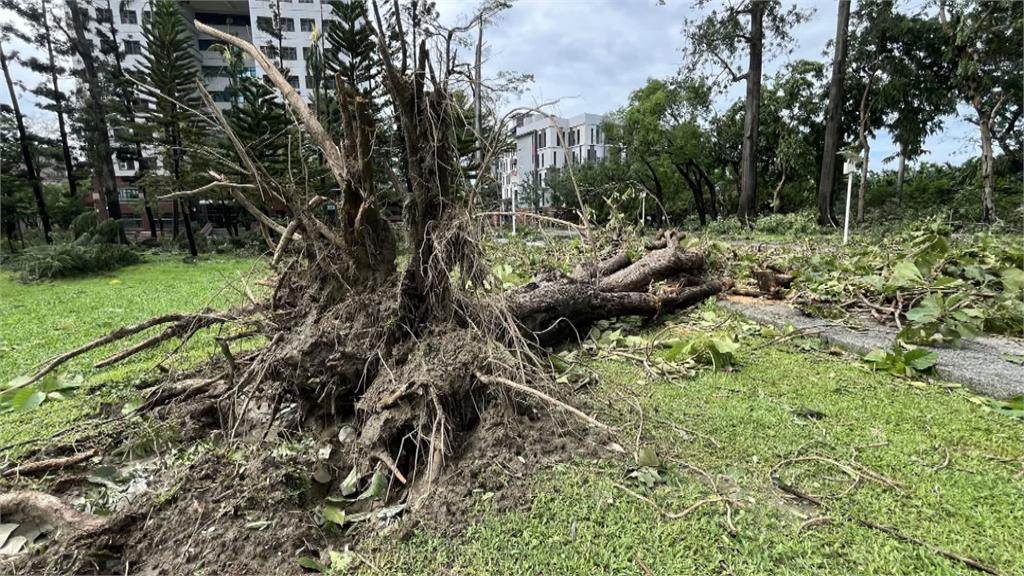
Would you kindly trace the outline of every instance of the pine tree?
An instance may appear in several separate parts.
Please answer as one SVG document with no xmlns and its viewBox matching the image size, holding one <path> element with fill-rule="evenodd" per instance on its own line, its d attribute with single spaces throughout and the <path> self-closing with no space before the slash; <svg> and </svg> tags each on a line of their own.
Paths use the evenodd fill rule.
<svg viewBox="0 0 1024 576">
<path fill-rule="evenodd" d="M 139 113 L 155 130 L 156 144 L 162 148 L 176 189 L 181 190 L 185 165 L 187 140 L 194 137 L 190 124 L 191 113 L 187 108 L 198 107 L 197 83 L 199 79 L 198 57 L 196 53 L 194 36 L 190 31 L 178 5 L 174 0 L 157 0 L 153 6 L 152 16 L 143 23 L 142 32 L 146 45 L 142 68 L 136 72 L 146 87 L 145 96 L 149 103 L 147 109 Z M 189 203 L 175 199 L 181 210 L 190 252 L 194 258 L 198 253 L 191 224 Z"/>
<path fill-rule="evenodd" d="M 325 31 L 327 42 L 324 52 L 324 56 L 329 78 L 340 72 L 344 81 L 359 93 L 365 96 L 373 96 L 377 90 L 375 84 L 380 71 L 376 45 L 369 25 L 366 0 L 329 0 L 334 20 Z"/>
<path fill-rule="evenodd" d="M 22 158 L 25 168 L 27 177 L 31 180 L 33 193 L 46 242 L 51 243 L 51 228 L 48 214 L 43 194 L 43 189 L 38 169 L 31 149 L 32 145 L 27 132 L 18 102 L 18 98 L 15 92 L 7 56 L 2 46 L 0 46 L 0 62 L 11 101 L 11 105 L 19 137 L 19 141 Z M 0 32 L 0 36 L 6 44 L 9 30 L 6 29 Z"/>
<path fill-rule="evenodd" d="M 58 83 L 58 77 L 65 75 L 68 71 L 58 62 L 58 56 L 67 56 L 67 47 L 59 42 L 51 24 L 56 18 L 50 11 L 48 0 L 39 0 L 39 3 L 1 0 L 0 7 L 10 10 L 22 18 L 29 26 L 29 30 L 22 33 L 15 32 L 21 39 L 42 49 L 45 53 L 45 61 L 34 57 L 20 61 L 29 69 L 46 79 L 30 91 L 43 101 L 39 108 L 55 113 L 58 121 L 58 128 L 64 164 L 68 182 L 68 197 L 78 198 L 77 180 L 75 176 L 73 156 L 69 142 L 66 118 L 68 114 L 67 98 Z"/>
</svg>

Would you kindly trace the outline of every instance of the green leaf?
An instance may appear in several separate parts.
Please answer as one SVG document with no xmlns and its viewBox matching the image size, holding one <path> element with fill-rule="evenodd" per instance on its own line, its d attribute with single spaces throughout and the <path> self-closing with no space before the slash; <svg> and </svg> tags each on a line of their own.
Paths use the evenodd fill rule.
<svg viewBox="0 0 1024 576">
<path fill-rule="evenodd" d="M 323 573 L 329 568 L 314 558 L 304 556 L 298 558 L 297 562 L 299 566 L 305 569 Z"/>
<path fill-rule="evenodd" d="M 637 465 L 643 467 L 657 467 L 660 465 L 660 461 L 654 448 L 649 446 L 645 446 L 640 449 L 637 455 Z"/>
<path fill-rule="evenodd" d="M 46 393 L 35 390 L 31 387 L 26 387 L 16 391 L 10 401 L 12 409 L 16 412 L 23 412 L 38 407 L 46 398 Z"/>
<path fill-rule="evenodd" d="M 935 321 L 941 316 L 943 309 L 943 300 L 941 294 L 937 293 L 931 293 L 906 313 L 907 318 L 912 322 L 921 324 Z"/>
<path fill-rule="evenodd" d="M 388 480 L 386 476 L 382 471 L 378 469 L 374 473 L 369 486 L 366 491 L 359 495 L 357 500 L 362 500 L 379 497 L 383 495 L 388 485 Z"/>
<path fill-rule="evenodd" d="M 343 552 L 339 552 L 334 550 L 329 550 L 330 566 L 331 572 L 335 574 L 343 574 L 347 572 L 354 562 L 354 554 L 347 550 Z"/>
<path fill-rule="evenodd" d="M 1017 268 L 1006 268 L 1000 274 L 1002 283 L 1005 289 L 1010 292 L 1016 292 L 1024 290 L 1024 270 Z"/>
<path fill-rule="evenodd" d="M 327 505 L 323 508 L 322 513 L 323 518 L 328 521 L 340 526 L 344 525 L 346 517 L 346 515 L 344 511 L 334 506 Z"/>
<path fill-rule="evenodd" d="M 864 360 L 870 363 L 880 364 L 886 361 L 888 355 L 885 351 L 878 349 L 873 350 L 864 356 Z"/>
<path fill-rule="evenodd" d="M 350 472 L 340 485 L 340 491 L 343 496 L 350 496 L 356 492 L 358 488 L 359 477 L 356 466 Z"/>
<path fill-rule="evenodd" d="M 908 260 L 903 260 L 894 266 L 890 279 L 890 284 L 897 286 L 914 286 L 923 284 L 924 280 L 917 266 L 912 262 Z"/>
<path fill-rule="evenodd" d="M 740 348 L 740 344 L 726 337 L 720 338 L 712 338 L 711 343 L 717 351 L 723 354 L 731 354 Z"/>
<path fill-rule="evenodd" d="M 917 348 L 904 353 L 904 360 L 905 364 L 917 371 L 925 371 L 934 367 L 939 357 L 937 352 L 921 348 Z"/>
</svg>

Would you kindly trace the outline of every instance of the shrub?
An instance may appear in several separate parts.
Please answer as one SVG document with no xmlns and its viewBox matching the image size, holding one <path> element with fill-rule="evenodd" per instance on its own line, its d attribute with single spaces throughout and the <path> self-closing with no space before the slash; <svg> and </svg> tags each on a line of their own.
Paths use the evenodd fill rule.
<svg viewBox="0 0 1024 576">
<path fill-rule="evenodd" d="M 28 249 L 13 263 L 13 267 L 20 272 L 20 279 L 25 282 L 85 275 L 112 270 L 142 261 L 140 256 L 130 248 L 125 245 L 81 242 L 34 246 Z"/>
</svg>

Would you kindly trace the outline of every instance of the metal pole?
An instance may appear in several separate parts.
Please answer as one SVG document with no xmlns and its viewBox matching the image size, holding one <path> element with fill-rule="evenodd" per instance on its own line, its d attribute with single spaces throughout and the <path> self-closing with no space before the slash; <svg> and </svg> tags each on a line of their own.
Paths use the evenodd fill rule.
<svg viewBox="0 0 1024 576">
<path fill-rule="evenodd" d="M 512 235 L 516 235 L 516 206 L 517 190 L 515 186 L 513 186 L 511 199 L 512 203 L 511 207 L 512 217 Z"/>
<path fill-rule="evenodd" d="M 645 190 L 642 197 L 642 205 L 641 222 L 641 226 L 646 226 L 646 212 L 645 208 L 646 204 L 646 190 Z"/>
<path fill-rule="evenodd" d="M 848 183 L 846 200 L 845 211 L 844 231 L 843 238 L 843 243 L 845 246 L 848 242 L 851 201 L 853 178 L 853 171 L 851 170 L 848 175 Z"/>
</svg>

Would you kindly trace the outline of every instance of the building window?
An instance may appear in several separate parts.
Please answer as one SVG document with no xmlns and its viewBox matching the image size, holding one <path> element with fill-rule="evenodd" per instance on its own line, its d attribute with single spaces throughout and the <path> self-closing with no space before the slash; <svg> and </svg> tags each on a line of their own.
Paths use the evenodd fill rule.
<svg viewBox="0 0 1024 576">
<path fill-rule="evenodd" d="M 137 13 L 133 10 L 125 10 L 123 6 L 120 12 L 121 24 L 138 24 Z"/>
<path fill-rule="evenodd" d="M 314 77 L 311 75 L 306 75 L 305 78 L 306 85 L 307 89 L 312 89 L 315 84 Z"/>
<path fill-rule="evenodd" d="M 303 60 L 308 61 L 310 60 L 311 56 L 311 47 L 304 47 L 302 48 Z"/>
<path fill-rule="evenodd" d="M 96 18 L 98 22 L 107 23 L 113 21 L 112 10 L 104 8 L 96 8 Z"/>
<path fill-rule="evenodd" d="M 217 41 L 210 39 L 197 39 L 198 47 L 199 51 L 209 51 L 213 46 L 217 44 Z"/>
<path fill-rule="evenodd" d="M 202 66 L 202 72 L 205 77 L 218 77 L 225 76 L 224 72 L 224 67 L 220 66 Z"/>
<path fill-rule="evenodd" d="M 274 30 L 273 20 L 271 17 L 261 16 L 257 18 L 257 29 L 271 34 Z"/>
<path fill-rule="evenodd" d="M 293 18 L 280 18 L 281 30 L 284 32 L 295 32 L 295 23 Z"/>
<path fill-rule="evenodd" d="M 557 150 L 555 150 L 554 152 L 553 150 L 552 163 L 552 167 L 556 167 L 558 166 L 557 159 Z"/>
<path fill-rule="evenodd" d="M 299 3 L 305 3 L 312 4 L 313 2 L 313 0 L 299 0 Z"/>
<path fill-rule="evenodd" d="M 118 159 L 118 166 L 119 170 L 126 171 L 135 170 L 135 164 L 134 160 L 130 158 L 124 159 Z"/>
<path fill-rule="evenodd" d="M 152 18 L 152 11 L 150 10 L 143 10 L 142 15 L 142 20 L 144 23 L 150 21 Z"/>
<path fill-rule="evenodd" d="M 300 30 L 304 32 L 310 32 L 314 31 L 316 24 L 315 19 L 306 18 L 302 18 L 300 21 Z"/>
<path fill-rule="evenodd" d="M 294 88 L 298 89 L 300 88 L 299 77 L 294 75 L 288 77 L 288 83 Z"/>
<path fill-rule="evenodd" d="M 230 94 L 226 91 L 214 91 L 211 95 L 214 102 L 231 102 Z"/>
<path fill-rule="evenodd" d="M 260 47 L 261 52 L 268 58 L 275 58 L 275 51 L 274 46 L 270 45 L 264 45 Z"/>
<path fill-rule="evenodd" d="M 127 187 L 118 189 L 118 195 L 120 200 L 136 200 L 140 198 L 141 194 L 137 188 L 129 188 Z M 128 160 L 133 165 L 134 165 L 134 161 Z M 133 168 L 127 168 L 132 170 Z M 122 170 L 126 170 L 124 167 Z M 121 162 L 119 162 L 120 167 Z"/>
<path fill-rule="evenodd" d="M 125 40 L 124 45 L 124 53 L 127 55 L 138 55 L 142 53 L 141 46 L 141 42 L 137 40 Z"/>
<path fill-rule="evenodd" d="M 297 60 L 297 51 L 295 47 L 286 47 L 281 47 L 281 58 L 284 60 Z"/>
</svg>

